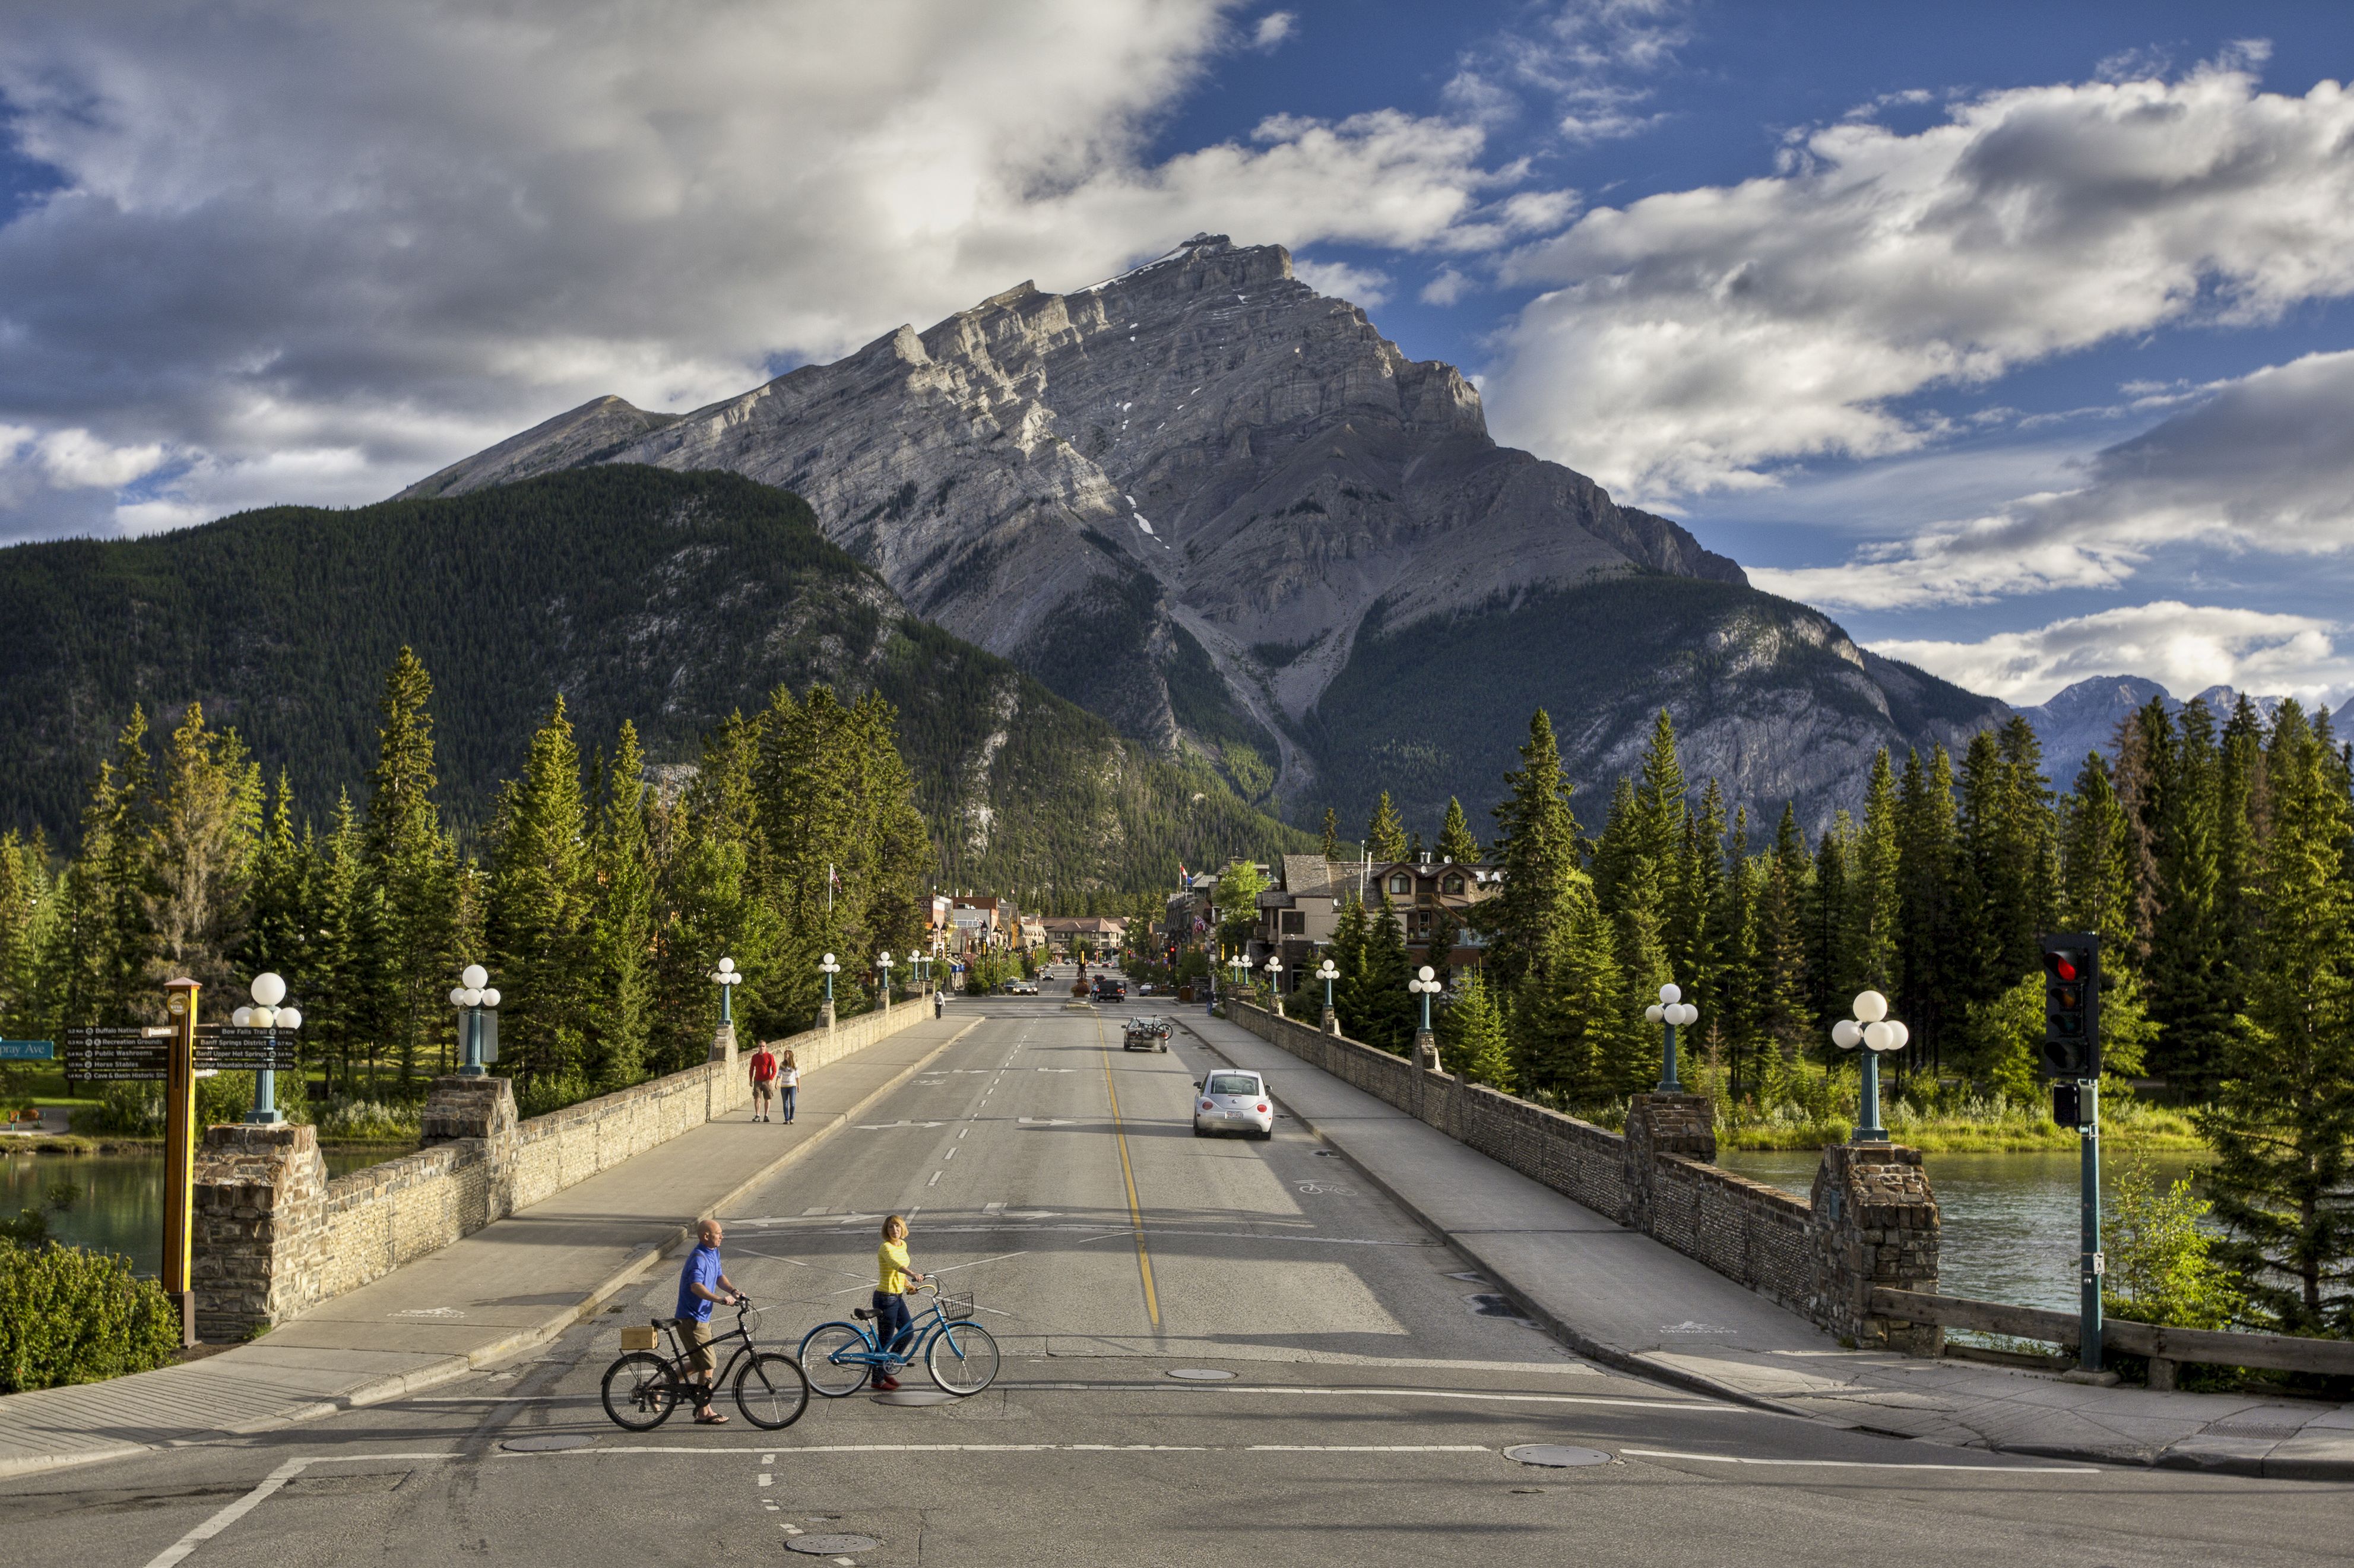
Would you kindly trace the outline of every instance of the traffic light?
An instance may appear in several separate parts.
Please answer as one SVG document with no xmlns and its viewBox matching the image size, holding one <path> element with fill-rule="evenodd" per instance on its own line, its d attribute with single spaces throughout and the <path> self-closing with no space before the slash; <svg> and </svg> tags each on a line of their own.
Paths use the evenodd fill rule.
<svg viewBox="0 0 2354 1568">
<path fill-rule="evenodd" d="M 2047 935 L 2041 942 L 2045 985 L 2045 1029 L 2041 1055 L 2046 1076 L 2072 1080 L 2096 1080 L 2100 1073 L 2098 1019 L 2098 935 L 2094 933 Z"/>
</svg>

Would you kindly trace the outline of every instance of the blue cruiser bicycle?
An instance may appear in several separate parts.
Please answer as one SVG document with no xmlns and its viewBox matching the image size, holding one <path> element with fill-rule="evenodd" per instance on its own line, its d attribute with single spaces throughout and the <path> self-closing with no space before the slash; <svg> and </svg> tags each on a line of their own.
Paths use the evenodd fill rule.
<svg viewBox="0 0 2354 1568">
<path fill-rule="evenodd" d="M 921 1359 L 938 1388 L 960 1398 L 980 1393 L 991 1384 L 999 1371 L 1000 1352 L 993 1337 L 972 1319 L 975 1309 L 972 1295 L 942 1297 L 929 1282 L 916 1287 L 931 1295 L 930 1315 L 915 1317 L 903 1354 L 884 1351 L 875 1334 L 862 1325 L 874 1319 L 872 1308 L 854 1308 L 858 1323 L 830 1321 L 813 1328 L 801 1342 L 798 1359 L 811 1388 L 822 1397 L 840 1398 L 854 1393 L 874 1377 L 886 1376 Z"/>
</svg>

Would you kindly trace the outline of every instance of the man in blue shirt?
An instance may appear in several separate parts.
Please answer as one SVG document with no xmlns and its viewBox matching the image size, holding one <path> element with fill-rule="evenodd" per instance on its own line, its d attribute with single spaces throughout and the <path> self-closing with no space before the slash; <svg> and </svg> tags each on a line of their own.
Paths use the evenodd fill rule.
<svg viewBox="0 0 2354 1568">
<path fill-rule="evenodd" d="M 724 1230 L 716 1219 L 705 1219 L 698 1225 L 698 1245 L 689 1255 L 682 1270 L 676 1312 L 679 1335 L 688 1349 L 690 1366 L 702 1379 L 695 1422 L 708 1425 L 726 1424 L 729 1418 L 715 1410 L 711 1404 L 716 1369 L 710 1319 L 713 1303 L 731 1303 L 742 1298 L 722 1269 L 720 1248 Z"/>
</svg>

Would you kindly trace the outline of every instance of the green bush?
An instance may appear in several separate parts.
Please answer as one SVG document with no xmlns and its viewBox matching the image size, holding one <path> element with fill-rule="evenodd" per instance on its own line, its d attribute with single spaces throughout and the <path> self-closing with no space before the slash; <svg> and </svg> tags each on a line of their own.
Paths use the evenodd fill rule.
<svg viewBox="0 0 2354 1568">
<path fill-rule="evenodd" d="M 165 1086 L 156 1082 L 107 1083 L 100 1092 L 100 1105 L 76 1112 L 71 1121 L 75 1130 L 88 1134 L 159 1137 L 165 1132 Z M 196 1116 L 198 1127 L 245 1121 L 253 1106 L 254 1080 L 251 1073 L 223 1072 L 196 1080 Z M 289 1123 L 310 1122 L 313 1115 L 303 1082 L 298 1074 L 283 1071 L 276 1076 L 276 1106 Z"/>
<path fill-rule="evenodd" d="M 411 1139 L 419 1136 L 421 1125 L 421 1106 L 416 1102 L 388 1104 L 370 1099 L 337 1099 L 325 1103 L 319 1110 L 317 1125 L 320 1138 L 330 1140 L 383 1140 Z"/>
<path fill-rule="evenodd" d="M 2104 1298 L 2105 1311 L 2118 1317 L 2166 1326 L 2215 1330 L 2229 1327 L 2246 1303 L 2237 1275 L 2210 1255 L 2213 1238 L 2200 1225 L 2212 1205 L 2195 1195 L 2188 1180 L 2178 1180 L 2161 1193 L 2145 1161 L 2136 1157 L 2124 1165 L 2111 1197 Z"/>
<path fill-rule="evenodd" d="M 154 1368 L 175 1361 L 179 1348 L 178 1313 L 155 1282 L 135 1278 L 125 1257 L 59 1245 L 27 1247 L 0 1242 L 0 1393 L 93 1382 Z"/>
</svg>

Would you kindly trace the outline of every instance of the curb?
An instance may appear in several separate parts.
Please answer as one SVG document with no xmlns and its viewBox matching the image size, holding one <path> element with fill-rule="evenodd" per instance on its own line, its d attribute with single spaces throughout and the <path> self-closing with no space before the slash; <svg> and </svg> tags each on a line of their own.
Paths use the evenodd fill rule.
<svg viewBox="0 0 2354 1568">
<path fill-rule="evenodd" d="M 843 1128 L 988 1019 L 983 1013 L 817 1128 L 696 1214 L 695 1224 L 680 1226 L 665 1240 L 647 1245 L 639 1255 L 573 1303 L 539 1322 L 461 1355 L 453 1354 L 407 1372 L 372 1380 L 333 1396 L 308 1400 L 298 1405 L 202 1436 L 150 1444 L 126 1443 L 92 1450 L 0 1459 L 1 1478 L 202 1445 L 222 1437 L 256 1435 L 412 1395 L 467 1375 L 547 1342 L 596 1313 L 597 1309 L 676 1251 L 702 1221 L 728 1207 Z"/>
</svg>

